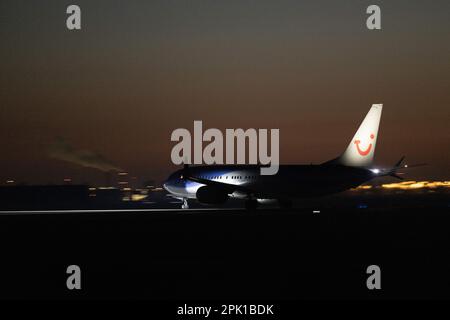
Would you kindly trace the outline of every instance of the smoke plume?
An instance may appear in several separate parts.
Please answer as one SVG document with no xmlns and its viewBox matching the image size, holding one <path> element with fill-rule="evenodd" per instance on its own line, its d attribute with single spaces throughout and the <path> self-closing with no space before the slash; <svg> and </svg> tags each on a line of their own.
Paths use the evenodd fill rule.
<svg viewBox="0 0 450 320">
<path fill-rule="evenodd" d="M 62 138 L 58 138 L 49 148 L 49 156 L 53 158 L 86 167 L 97 169 L 106 172 L 115 171 L 119 172 L 123 170 L 113 164 L 107 159 L 101 155 L 97 153 L 87 150 L 76 150 Z"/>
</svg>

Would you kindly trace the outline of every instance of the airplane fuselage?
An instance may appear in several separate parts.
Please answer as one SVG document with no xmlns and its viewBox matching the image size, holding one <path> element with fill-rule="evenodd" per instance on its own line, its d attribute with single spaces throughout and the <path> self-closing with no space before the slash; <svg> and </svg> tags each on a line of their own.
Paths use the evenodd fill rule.
<svg viewBox="0 0 450 320">
<path fill-rule="evenodd" d="M 189 170 L 192 177 L 224 184 L 235 185 L 251 190 L 252 197 L 259 199 L 289 199 L 318 196 L 340 192 L 357 186 L 377 176 L 370 169 L 337 165 L 327 165 L 281 165 L 276 175 L 260 175 L 260 165 L 220 165 L 191 167 Z M 170 176 L 164 184 L 164 188 L 177 198 L 196 198 L 197 189 L 207 184 L 194 181 L 183 179 L 183 170 L 178 170 Z M 234 191 L 230 196 L 243 199 L 248 198 L 249 194 L 238 191 Z"/>
</svg>

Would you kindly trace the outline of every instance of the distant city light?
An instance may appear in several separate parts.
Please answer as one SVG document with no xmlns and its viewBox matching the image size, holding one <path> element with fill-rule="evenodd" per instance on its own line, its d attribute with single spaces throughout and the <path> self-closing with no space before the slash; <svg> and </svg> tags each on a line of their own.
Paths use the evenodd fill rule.
<svg viewBox="0 0 450 320">
<path fill-rule="evenodd" d="M 450 181 L 418 181 L 420 182 L 414 181 L 403 181 L 405 182 L 387 184 L 383 184 L 381 188 L 392 189 L 399 189 L 406 190 L 415 189 L 428 188 L 432 189 L 440 187 L 450 187 Z"/>
<path fill-rule="evenodd" d="M 425 189 L 446 188 L 450 188 L 450 181 L 403 181 L 396 183 L 382 184 L 381 186 L 363 185 L 356 188 L 350 189 L 354 191 L 365 190 L 374 188 L 389 189 L 408 190 Z"/>
<path fill-rule="evenodd" d="M 135 194 L 134 193 L 131 197 L 131 201 L 141 201 L 148 197 L 147 195 Z"/>
</svg>

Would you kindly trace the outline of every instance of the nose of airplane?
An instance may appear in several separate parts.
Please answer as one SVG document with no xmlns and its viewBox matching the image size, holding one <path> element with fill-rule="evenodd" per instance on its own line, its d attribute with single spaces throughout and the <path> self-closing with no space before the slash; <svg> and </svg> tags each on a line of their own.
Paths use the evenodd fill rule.
<svg viewBox="0 0 450 320">
<path fill-rule="evenodd" d="M 163 187 L 166 191 L 171 193 L 176 191 L 179 186 L 177 181 L 172 179 L 167 179 L 162 185 Z"/>
<path fill-rule="evenodd" d="M 180 179 L 180 172 L 176 172 L 172 174 L 164 181 L 162 185 L 164 189 L 170 193 L 176 193 L 181 191 L 185 186 L 185 182 Z"/>
</svg>

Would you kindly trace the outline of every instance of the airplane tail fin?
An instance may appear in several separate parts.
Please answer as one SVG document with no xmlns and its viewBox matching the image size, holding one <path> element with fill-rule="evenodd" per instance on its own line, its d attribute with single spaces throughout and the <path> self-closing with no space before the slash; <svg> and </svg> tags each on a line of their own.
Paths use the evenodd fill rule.
<svg viewBox="0 0 450 320">
<path fill-rule="evenodd" d="M 332 161 L 333 162 L 348 166 L 359 167 L 367 167 L 371 165 L 374 157 L 379 125 L 382 111 L 382 104 L 373 104 L 345 151 L 340 157 Z"/>
</svg>

